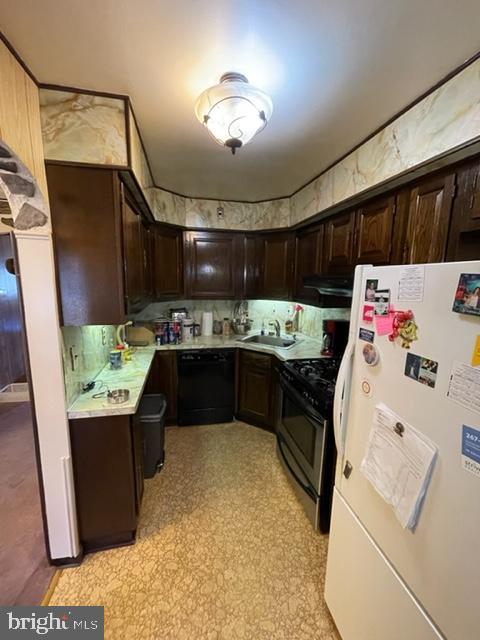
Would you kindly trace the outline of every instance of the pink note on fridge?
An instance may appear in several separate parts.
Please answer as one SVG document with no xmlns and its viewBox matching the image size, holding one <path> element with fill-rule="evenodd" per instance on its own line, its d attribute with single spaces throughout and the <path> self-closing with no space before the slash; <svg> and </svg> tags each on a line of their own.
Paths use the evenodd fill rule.
<svg viewBox="0 0 480 640">
<path fill-rule="evenodd" d="M 375 317 L 376 327 L 376 331 L 378 336 L 388 335 L 392 333 L 393 329 L 393 322 L 395 314 L 390 312 L 388 316 L 382 316 L 376 315 Z"/>
</svg>

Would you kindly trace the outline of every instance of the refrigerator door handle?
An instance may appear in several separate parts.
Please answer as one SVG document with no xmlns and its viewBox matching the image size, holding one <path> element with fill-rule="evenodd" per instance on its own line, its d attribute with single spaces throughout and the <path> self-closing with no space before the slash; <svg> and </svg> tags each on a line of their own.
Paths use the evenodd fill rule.
<svg viewBox="0 0 480 640">
<path fill-rule="evenodd" d="M 345 386 L 350 377 L 352 361 L 355 343 L 351 339 L 345 350 L 339 369 L 336 382 L 334 400 L 333 414 L 334 436 L 339 459 L 343 456 L 344 450 L 344 422 L 345 415 L 344 406 Z"/>
</svg>

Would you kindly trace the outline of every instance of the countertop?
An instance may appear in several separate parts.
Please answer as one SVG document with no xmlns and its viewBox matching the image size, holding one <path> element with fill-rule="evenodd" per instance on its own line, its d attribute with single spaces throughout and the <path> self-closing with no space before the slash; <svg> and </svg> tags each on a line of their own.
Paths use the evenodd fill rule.
<svg viewBox="0 0 480 640">
<path fill-rule="evenodd" d="M 108 363 L 94 379 L 96 383 L 94 388 L 89 392 L 81 394 L 69 407 L 67 413 L 69 419 L 76 419 L 117 415 L 134 414 L 137 410 L 155 353 L 155 346 L 139 348 L 132 354 L 132 359 L 124 364 L 121 369 L 113 370 Z M 101 391 L 100 382 L 105 383 L 110 390 L 122 388 L 130 389 L 129 401 L 118 405 L 110 404 L 106 397 L 98 398 L 92 397 Z"/>
<path fill-rule="evenodd" d="M 84 418 L 134 414 L 137 410 L 153 360 L 156 351 L 217 348 L 237 348 L 272 354 L 280 360 L 285 361 L 295 359 L 320 357 L 321 340 L 298 334 L 298 344 L 288 349 L 278 347 L 240 342 L 242 336 L 234 335 L 230 337 L 216 336 L 195 338 L 189 342 L 157 346 L 152 344 L 146 347 L 136 347 L 131 360 L 125 363 L 121 369 L 113 370 L 108 363 L 95 378 L 96 383 L 94 389 L 79 396 L 69 407 L 67 413 L 69 419 L 80 419 Z M 118 405 L 110 404 L 106 397 L 98 398 L 92 396 L 101 391 L 100 382 L 104 383 L 110 390 L 122 388 L 130 389 L 130 396 L 128 401 Z"/>
<path fill-rule="evenodd" d="M 241 341 L 245 336 L 234 335 L 230 337 L 224 337 L 224 335 L 207 337 L 201 336 L 189 342 L 183 342 L 179 344 L 172 344 L 150 347 L 160 351 L 167 350 L 221 348 L 237 348 L 273 354 L 280 360 L 285 361 L 295 359 L 320 357 L 321 347 L 321 341 L 298 333 L 298 344 L 287 349 L 283 348 L 257 344 L 253 343 L 246 343 Z M 291 336 L 283 335 L 281 337 L 291 338 Z M 248 335 L 255 335 L 256 331 Z"/>
</svg>

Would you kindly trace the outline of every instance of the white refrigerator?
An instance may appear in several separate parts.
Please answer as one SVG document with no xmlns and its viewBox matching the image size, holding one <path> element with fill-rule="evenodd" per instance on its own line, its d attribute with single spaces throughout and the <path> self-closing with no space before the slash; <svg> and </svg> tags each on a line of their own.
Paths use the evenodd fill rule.
<svg viewBox="0 0 480 640">
<path fill-rule="evenodd" d="M 338 454 L 325 588 L 325 599 L 343 640 L 475 640 L 480 638 L 480 366 L 480 304 L 475 276 L 480 273 L 480 261 L 413 266 L 357 267 L 354 283 L 349 340 L 340 369 L 336 388 L 334 426 Z M 435 445 L 437 453 L 415 529 L 402 526 L 393 508 L 375 488 L 360 468 L 366 454 L 376 409 L 379 404 L 386 406 Z M 407 350 L 399 337 L 391 340 L 386 333 L 394 314 L 372 319 L 372 306 L 385 315 L 385 300 L 393 311 L 412 310 L 418 335 Z M 364 356 L 372 349 L 364 347 L 372 340 L 379 359 Z"/>
</svg>

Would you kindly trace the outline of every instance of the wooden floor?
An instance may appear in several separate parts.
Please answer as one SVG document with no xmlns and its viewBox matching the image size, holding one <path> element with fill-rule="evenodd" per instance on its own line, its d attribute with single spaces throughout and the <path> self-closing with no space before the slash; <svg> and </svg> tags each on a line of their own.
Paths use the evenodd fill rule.
<svg viewBox="0 0 480 640">
<path fill-rule="evenodd" d="M 1 516 L 0 537 L 0 605 L 40 605 L 54 572 L 54 568 L 49 565 L 46 556 L 34 446 L 32 423 L 29 403 L 15 404 L 0 404 L 0 512 Z"/>
</svg>

